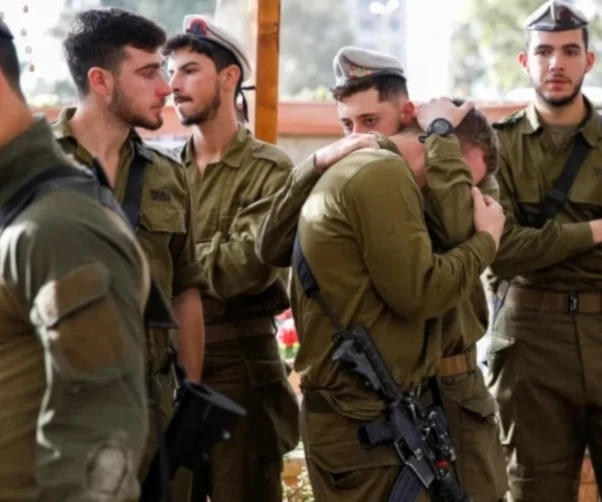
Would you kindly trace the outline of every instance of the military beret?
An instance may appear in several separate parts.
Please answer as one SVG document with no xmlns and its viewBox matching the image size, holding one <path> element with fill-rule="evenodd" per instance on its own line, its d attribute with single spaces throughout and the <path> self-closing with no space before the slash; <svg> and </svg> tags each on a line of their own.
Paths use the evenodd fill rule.
<svg viewBox="0 0 602 502">
<path fill-rule="evenodd" d="M 242 70 L 242 80 L 245 81 L 251 76 L 251 65 L 248 56 L 240 43 L 231 35 L 219 26 L 200 15 L 188 15 L 184 17 L 183 28 L 185 32 L 199 38 L 210 42 L 221 47 L 230 53 L 234 58 Z"/>
<path fill-rule="evenodd" d="M 348 81 L 372 76 L 385 75 L 396 76 L 405 79 L 404 72 L 398 59 L 392 56 L 377 51 L 350 46 L 346 46 L 339 50 L 333 61 L 333 66 L 335 77 L 335 86 L 345 85 Z"/>
<path fill-rule="evenodd" d="M 582 12 L 566 1 L 560 0 L 548 0 L 531 14 L 526 21 L 524 28 L 525 30 L 548 31 L 565 31 L 583 28 L 588 25 L 588 20 Z"/>
<path fill-rule="evenodd" d="M 5 22 L 3 21 L 1 15 L 0 18 L 0 37 L 7 39 L 10 41 L 14 38 L 9 28 Z"/>
</svg>

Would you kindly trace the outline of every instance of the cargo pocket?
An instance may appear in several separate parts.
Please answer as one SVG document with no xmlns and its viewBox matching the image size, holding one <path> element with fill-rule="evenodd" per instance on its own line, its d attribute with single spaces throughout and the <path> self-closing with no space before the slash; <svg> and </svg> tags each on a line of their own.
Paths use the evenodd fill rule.
<svg viewBox="0 0 602 502">
<path fill-rule="evenodd" d="M 44 285 L 36 295 L 30 317 L 40 333 L 42 342 L 52 360 L 52 368 L 66 380 L 87 380 L 98 384 L 98 373 L 102 372 L 110 379 L 110 370 L 119 371 L 119 364 L 124 361 L 127 351 L 123 327 L 119 317 L 119 311 L 109 296 L 110 282 L 110 272 L 101 263 L 89 263 L 78 268 L 55 280 Z"/>
<path fill-rule="evenodd" d="M 490 336 L 487 358 L 487 370 L 484 374 L 487 387 L 497 401 L 500 432 L 500 439 L 503 446 L 512 446 L 514 442 L 515 429 L 514 406 L 512 395 L 515 390 L 516 372 L 516 340 L 504 336 L 495 331 Z"/>
<path fill-rule="evenodd" d="M 392 447 L 384 445 L 369 449 L 363 448 L 358 440 L 358 430 L 361 423 L 334 413 L 319 413 L 305 412 L 305 430 L 307 435 L 305 447 L 310 461 L 328 486 L 337 491 L 343 491 L 359 489 L 372 478 L 381 476 L 381 468 L 401 468 L 401 464 Z"/>
<path fill-rule="evenodd" d="M 504 452 L 499 437 L 499 419 L 496 414 L 497 408 L 494 398 L 487 392 L 458 402 L 461 422 L 461 445 L 458 453 L 459 458 L 456 464 L 462 485 L 473 499 L 485 502 L 494 502 L 502 498 L 507 489 L 507 482 Z"/>
<path fill-rule="evenodd" d="M 276 459 L 295 448 L 299 442 L 299 407 L 298 400 L 289 383 L 287 377 L 286 367 L 279 354 L 277 343 L 273 335 L 248 338 L 240 340 L 244 347 L 244 358 L 252 389 L 252 396 L 247 400 L 248 406 L 248 416 L 258 444 L 258 453 L 266 460 Z"/>
</svg>

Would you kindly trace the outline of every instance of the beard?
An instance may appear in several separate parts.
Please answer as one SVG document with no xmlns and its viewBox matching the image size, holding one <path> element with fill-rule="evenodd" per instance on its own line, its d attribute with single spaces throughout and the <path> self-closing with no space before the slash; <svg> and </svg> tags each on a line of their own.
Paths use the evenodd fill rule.
<svg viewBox="0 0 602 502">
<path fill-rule="evenodd" d="M 577 84 L 576 84 L 567 96 L 555 97 L 549 97 L 545 95 L 542 86 L 536 86 L 532 79 L 531 80 L 534 89 L 536 93 L 545 103 L 551 107 L 556 108 L 561 108 L 569 105 L 573 103 L 577 98 L 580 95 L 584 77 L 583 75 Z"/>
<path fill-rule="evenodd" d="M 200 125 L 216 117 L 218 111 L 221 106 L 221 99 L 219 85 L 216 81 L 216 84 L 213 95 L 209 103 L 205 106 L 186 115 L 178 110 L 180 117 L 181 123 L 186 126 Z"/>
<path fill-rule="evenodd" d="M 130 99 L 119 85 L 115 85 L 113 92 L 112 99 L 109 105 L 109 110 L 120 120 L 133 128 L 139 127 L 154 131 L 160 128 L 163 124 L 163 118 L 159 116 L 153 119 L 145 116 L 135 110 L 133 105 L 134 100 Z"/>
</svg>

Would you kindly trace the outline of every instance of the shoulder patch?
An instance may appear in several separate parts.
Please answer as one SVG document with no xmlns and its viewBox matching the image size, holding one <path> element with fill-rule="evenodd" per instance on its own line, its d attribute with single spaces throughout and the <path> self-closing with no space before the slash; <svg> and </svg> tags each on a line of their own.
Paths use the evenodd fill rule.
<svg viewBox="0 0 602 502">
<path fill-rule="evenodd" d="M 179 153 L 182 147 L 175 147 L 167 148 L 146 142 L 144 142 L 144 146 L 153 152 L 158 154 L 162 157 L 175 163 L 181 166 L 182 162 L 179 156 Z"/>
<path fill-rule="evenodd" d="M 525 110 L 521 110 L 512 114 L 511 114 L 504 117 L 500 120 L 492 123 L 492 127 L 496 129 L 501 129 L 510 127 L 518 124 L 525 115 Z"/>
<path fill-rule="evenodd" d="M 256 158 L 271 161 L 278 167 L 284 169 L 291 169 L 293 165 L 291 158 L 288 155 L 283 149 L 275 145 L 255 140 L 255 141 L 252 147 L 252 155 Z"/>
</svg>

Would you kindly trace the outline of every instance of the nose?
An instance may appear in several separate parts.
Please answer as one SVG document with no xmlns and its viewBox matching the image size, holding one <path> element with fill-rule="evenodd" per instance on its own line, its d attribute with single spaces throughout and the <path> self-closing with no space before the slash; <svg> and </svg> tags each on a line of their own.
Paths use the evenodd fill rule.
<svg viewBox="0 0 602 502">
<path fill-rule="evenodd" d="M 551 57 L 549 62 L 550 70 L 555 71 L 560 71 L 564 70 L 565 63 L 565 59 L 561 53 L 559 52 L 555 52 Z"/>
<path fill-rule="evenodd" d="M 172 89 L 167 81 L 163 78 L 161 78 L 161 79 L 158 90 L 157 89 L 157 94 L 162 97 L 166 97 L 167 95 L 171 94 L 172 90 Z"/>
</svg>

